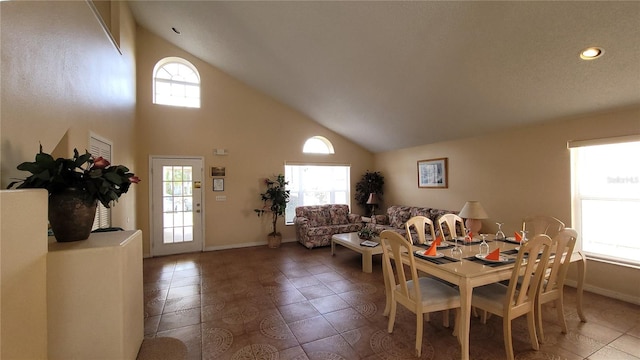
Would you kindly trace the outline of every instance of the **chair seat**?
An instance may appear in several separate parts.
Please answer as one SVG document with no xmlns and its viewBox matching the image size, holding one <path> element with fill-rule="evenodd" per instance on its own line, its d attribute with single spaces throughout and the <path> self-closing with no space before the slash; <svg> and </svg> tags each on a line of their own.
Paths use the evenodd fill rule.
<svg viewBox="0 0 640 360">
<path fill-rule="evenodd" d="M 428 277 L 420 277 L 418 281 L 420 286 L 422 302 L 423 306 L 426 306 L 445 309 L 449 309 L 453 307 L 459 307 L 460 301 L 459 291 L 458 290 L 439 281 Z M 411 294 L 413 290 L 413 279 L 406 282 Z M 396 290 L 400 290 L 400 285 L 396 286 Z"/>
</svg>

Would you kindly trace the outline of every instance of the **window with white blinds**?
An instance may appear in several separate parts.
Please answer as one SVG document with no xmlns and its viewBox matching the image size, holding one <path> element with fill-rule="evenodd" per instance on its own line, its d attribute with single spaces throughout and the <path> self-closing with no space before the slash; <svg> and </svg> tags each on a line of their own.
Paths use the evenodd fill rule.
<svg viewBox="0 0 640 360">
<path fill-rule="evenodd" d="M 640 152 L 640 135 L 615 138 L 577 141 L 570 142 L 572 166 L 573 224 L 580 236 L 582 250 L 591 258 L 636 266 L 640 265 L 640 237 L 633 227 L 640 215 L 640 163 L 637 159 Z"/>
<path fill-rule="evenodd" d="M 91 135 L 90 140 L 90 147 L 89 152 L 96 158 L 101 156 L 102 157 L 110 162 L 112 158 L 112 143 L 106 139 L 100 138 L 94 135 Z M 104 207 L 99 201 L 92 229 L 93 230 L 100 228 L 106 228 L 111 227 L 111 209 Z"/>
</svg>

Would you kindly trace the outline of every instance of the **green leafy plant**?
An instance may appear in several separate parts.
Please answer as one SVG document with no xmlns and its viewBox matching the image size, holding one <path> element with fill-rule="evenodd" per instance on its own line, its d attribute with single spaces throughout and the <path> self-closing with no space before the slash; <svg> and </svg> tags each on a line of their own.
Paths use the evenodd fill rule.
<svg viewBox="0 0 640 360">
<path fill-rule="evenodd" d="M 272 213 L 272 226 L 273 230 L 268 236 L 279 235 L 277 228 L 277 221 L 279 216 L 284 216 L 287 204 L 289 201 L 290 195 L 290 191 L 285 189 L 288 183 L 285 179 L 284 175 L 280 174 L 273 179 L 266 178 L 264 182 L 267 187 L 266 191 L 260 194 L 263 205 L 262 209 L 253 209 L 259 217 L 268 212 Z"/>
<path fill-rule="evenodd" d="M 361 180 L 356 183 L 355 190 L 356 192 L 355 197 L 356 203 L 366 210 L 368 209 L 367 201 L 371 193 L 376 193 L 381 200 L 383 193 L 384 180 L 384 176 L 379 172 L 372 172 L 367 170 L 365 174 L 362 176 Z"/>
<path fill-rule="evenodd" d="M 379 234 L 376 230 L 370 228 L 364 227 L 358 232 L 358 237 L 362 239 L 368 239 L 366 240 L 373 238 L 380 235 Z"/>
<path fill-rule="evenodd" d="M 50 154 L 44 153 L 40 144 L 40 151 L 36 154 L 34 162 L 24 162 L 17 166 L 18 170 L 26 171 L 33 174 L 24 179 L 11 182 L 7 188 L 44 188 L 51 194 L 59 193 L 68 188 L 73 188 L 83 191 L 86 201 L 93 201 L 98 200 L 107 208 L 117 201 L 122 194 L 126 193 L 132 183 L 137 183 L 141 180 L 122 165 L 112 165 L 105 159 L 101 157 L 94 158 L 91 154 L 86 151 L 81 156 L 76 148 L 72 159 L 60 158 L 54 159 Z"/>
</svg>

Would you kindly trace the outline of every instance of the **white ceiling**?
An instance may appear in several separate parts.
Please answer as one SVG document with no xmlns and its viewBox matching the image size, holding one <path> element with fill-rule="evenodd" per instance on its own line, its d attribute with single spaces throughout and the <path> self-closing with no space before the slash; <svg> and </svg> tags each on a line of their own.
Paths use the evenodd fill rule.
<svg viewBox="0 0 640 360">
<path fill-rule="evenodd" d="M 627 106 L 640 103 L 640 2 L 430 2 L 249 1 L 129 1 L 137 23 L 166 40 L 299 111 L 321 124 L 374 152 L 386 151 L 493 132 L 502 129 Z M 579 60 L 578 53 L 587 46 L 602 46 L 605 50 L 604 57 L 591 61 Z M 180 31 L 181 35 L 174 34 L 172 26 Z"/>
</svg>

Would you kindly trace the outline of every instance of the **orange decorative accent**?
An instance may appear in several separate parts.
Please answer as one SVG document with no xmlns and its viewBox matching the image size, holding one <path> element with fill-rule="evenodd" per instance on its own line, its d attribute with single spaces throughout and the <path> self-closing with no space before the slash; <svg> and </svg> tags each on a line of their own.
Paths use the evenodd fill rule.
<svg viewBox="0 0 640 360">
<path fill-rule="evenodd" d="M 435 241 L 436 245 L 436 246 L 440 246 L 441 245 L 443 240 L 441 236 L 437 236 Z"/>
<path fill-rule="evenodd" d="M 486 256 L 485 259 L 492 260 L 496 260 L 496 261 L 500 259 L 500 250 L 501 249 L 497 248 Z"/>
<path fill-rule="evenodd" d="M 436 256 L 437 254 L 437 246 L 435 241 L 434 241 L 427 251 L 426 250 L 425 255 L 432 256 Z"/>
<path fill-rule="evenodd" d="M 521 233 L 520 235 L 518 232 L 514 232 L 515 238 L 516 241 L 520 242 L 522 239 Z"/>
</svg>

